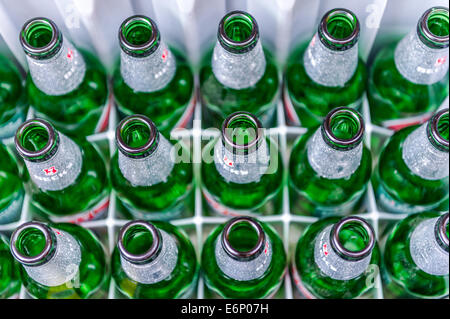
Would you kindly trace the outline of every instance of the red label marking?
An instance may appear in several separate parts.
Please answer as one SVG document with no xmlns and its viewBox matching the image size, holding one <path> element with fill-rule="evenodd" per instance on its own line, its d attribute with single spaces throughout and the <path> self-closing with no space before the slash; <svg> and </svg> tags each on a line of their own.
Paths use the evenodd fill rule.
<svg viewBox="0 0 450 319">
<path fill-rule="evenodd" d="M 439 66 L 445 63 L 446 59 L 446 57 L 440 57 L 442 58 L 438 58 L 435 64 L 437 66 Z"/>
<path fill-rule="evenodd" d="M 233 167 L 233 163 L 229 158 L 228 160 L 227 156 L 224 156 L 223 160 L 225 163 L 226 164 L 231 167 Z"/>
<path fill-rule="evenodd" d="M 46 176 L 52 176 L 54 175 L 59 171 L 53 166 L 47 169 L 43 169 L 44 172 Z"/>
<path fill-rule="evenodd" d="M 73 56 L 73 51 L 70 49 L 68 49 L 67 58 L 71 60 L 72 60 Z"/>
<path fill-rule="evenodd" d="M 167 62 L 166 61 L 168 57 L 168 50 L 166 49 L 164 49 L 162 55 L 163 62 Z"/>
<path fill-rule="evenodd" d="M 328 253 L 327 244 L 324 244 L 323 247 L 323 251 L 325 256 L 326 256 L 330 253 Z"/>
</svg>

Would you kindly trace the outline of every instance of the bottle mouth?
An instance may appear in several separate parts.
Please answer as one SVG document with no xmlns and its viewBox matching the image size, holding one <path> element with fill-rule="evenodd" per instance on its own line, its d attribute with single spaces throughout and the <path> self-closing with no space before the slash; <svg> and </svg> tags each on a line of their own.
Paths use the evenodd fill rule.
<svg viewBox="0 0 450 319">
<path fill-rule="evenodd" d="M 372 226 L 362 218 L 354 216 L 350 216 L 342 219 L 337 223 L 333 227 L 330 234 L 331 245 L 338 255 L 345 259 L 355 261 L 360 260 L 370 255 L 375 244 L 375 235 Z"/>
<path fill-rule="evenodd" d="M 60 50 L 62 46 L 63 38 L 61 33 L 55 23 L 51 20 L 46 18 L 38 17 L 39 18 L 34 18 L 28 21 L 24 24 L 20 33 L 20 42 L 25 53 L 32 58 L 37 60 L 50 58 L 56 55 Z"/>
<path fill-rule="evenodd" d="M 449 214 L 447 211 L 447 213 L 441 216 L 436 223 L 435 230 L 436 238 L 438 242 L 439 246 L 440 246 L 447 252 L 449 252 Z"/>
<path fill-rule="evenodd" d="M 438 49 L 447 48 L 449 45 L 449 12 L 448 8 L 444 7 L 432 7 L 423 14 L 419 20 L 417 27 L 417 33 L 422 42 L 429 47 Z"/>
<path fill-rule="evenodd" d="M 227 222 L 222 232 L 221 241 L 222 246 L 227 254 L 231 257 L 238 260 L 251 260 L 259 256 L 262 252 L 264 250 L 266 237 L 264 232 L 259 222 L 253 218 L 249 217 L 236 217 Z"/>
<path fill-rule="evenodd" d="M 258 118 L 250 112 L 240 111 L 230 114 L 225 120 L 222 125 L 222 140 L 225 147 L 232 152 L 246 154 L 250 153 L 256 150 L 263 140 L 263 134 L 264 136 L 262 125 Z"/>
<path fill-rule="evenodd" d="M 328 11 L 322 18 L 318 30 L 320 41 L 328 48 L 332 50 L 341 51 L 347 50 L 353 47 L 358 41 L 360 33 L 360 27 L 359 20 L 353 12 L 347 9 L 339 8 Z"/>
<path fill-rule="evenodd" d="M 232 11 L 225 15 L 219 23 L 218 34 L 218 38 L 219 42 L 224 49 L 232 53 L 244 53 L 253 49 L 257 44 L 259 37 L 259 32 L 257 23 L 253 16 L 246 12 L 242 11 Z"/>
<path fill-rule="evenodd" d="M 56 239 L 52 230 L 45 224 L 38 222 L 27 222 L 18 227 L 13 233 L 11 237 L 11 252 L 15 259 L 21 263 L 28 266 L 35 266 L 44 263 L 52 257 L 56 249 Z"/>
<path fill-rule="evenodd" d="M 445 152 L 449 153 L 449 108 L 440 111 L 434 114 L 432 118 L 429 121 L 427 126 L 428 138 L 433 146 L 439 150 Z"/>
<path fill-rule="evenodd" d="M 159 142 L 159 132 L 154 124 L 150 119 L 143 115 L 133 115 L 127 117 L 120 122 L 116 129 L 116 143 L 120 151 L 125 155 L 132 158 L 142 158 L 152 154 L 155 150 Z"/>
<path fill-rule="evenodd" d="M 135 15 L 126 19 L 121 25 L 119 29 L 119 42 L 122 50 L 127 54 L 136 57 L 144 57 L 149 55 L 156 51 L 160 43 L 160 34 L 156 24 L 153 20 L 146 16 L 140 15 Z"/>
<path fill-rule="evenodd" d="M 40 162 L 45 161 L 52 157 L 57 152 L 59 141 L 59 136 L 53 126 L 48 121 L 41 119 L 32 119 L 25 122 L 17 129 L 15 137 L 15 145 L 18 152 L 24 159 L 33 162 Z"/>
<path fill-rule="evenodd" d="M 145 263 L 150 262 L 158 256 L 162 246 L 162 240 L 160 231 L 152 224 L 146 221 L 140 220 L 136 220 L 128 223 L 122 227 L 119 233 L 118 246 L 119 251 L 122 257 L 133 263 Z"/>
<path fill-rule="evenodd" d="M 324 141 L 330 146 L 335 149 L 342 150 L 348 150 L 353 149 L 359 145 L 362 141 L 365 129 L 364 121 L 359 112 L 351 108 L 345 107 L 338 107 L 329 112 L 322 123 L 321 130 Z"/>
</svg>

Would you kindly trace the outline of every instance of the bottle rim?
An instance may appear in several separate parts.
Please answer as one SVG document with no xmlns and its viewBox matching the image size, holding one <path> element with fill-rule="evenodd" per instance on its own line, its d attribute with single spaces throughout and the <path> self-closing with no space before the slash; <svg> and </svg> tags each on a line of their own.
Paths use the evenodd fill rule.
<svg viewBox="0 0 450 319">
<path fill-rule="evenodd" d="M 445 214 L 440 216 L 436 223 L 435 228 L 435 236 L 438 243 L 440 247 L 444 249 L 448 254 L 449 250 L 449 238 L 447 234 L 446 228 L 448 227 L 449 223 L 449 214 L 448 212 Z"/>
<path fill-rule="evenodd" d="M 435 35 L 430 29 L 428 24 L 429 18 L 436 14 L 442 14 L 446 15 L 448 20 L 449 14 L 449 9 L 445 7 L 441 6 L 437 6 L 431 8 L 424 12 L 424 13 L 419 20 L 417 26 L 417 33 L 420 39 L 423 43 L 429 47 L 439 49 L 445 48 L 449 47 L 449 34 L 442 36 Z"/>
<path fill-rule="evenodd" d="M 350 260 L 357 261 L 369 256 L 373 249 L 375 244 L 375 234 L 373 228 L 367 221 L 362 218 L 355 216 L 350 216 L 342 218 L 338 223 L 334 224 L 330 233 L 330 239 L 332 247 L 338 255 L 345 259 Z M 362 250 L 358 251 L 351 251 L 345 248 L 341 242 L 339 236 L 340 232 L 344 226 L 351 223 L 356 223 L 363 227 L 367 234 L 369 239 L 367 244 Z"/>
<path fill-rule="evenodd" d="M 235 10 L 228 13 L 222 18 L 219 24 L 218 31 L 218 35 L 217 35 L 219 42 L 224 49 L 232 53 L 245 53 L 251 51 L 256 45 L 259 39 L 259 30 L 257 22 L 255 18 L 250 14 L 244 11 Z M 236 19 L 243 19 L 251 25 L 251 29 L 250 34 L 248 38 L 242 41 L 236 41 L 230 38 L 226 31 L 227 25 Z"/>
<path fill-rule="evenodd" d="M 20 42 L 25 53 L 30 57 L 37 60 L 48 59 L 56 55 L 60 50 L 62 46 L 63 40 L 62 34 L 56 24 L 50 19 L 43 17 L 37 17 L 29 20 L 24 24 L 22 28 L 19 36 Z M 33 46 L 29 43 L 28 37 L 33 28 L 40 25 L 45 25 L 50 28 L 52 32 L 52 36 L 49 42 L 45 45 L 41 47 L 37 47 Z"/>
<path fill-rule="evenodd" d="M 350 150 L 355 148 L 362 142 L 365 130 L 365 124 L 363 119 L 360 113 L 353 108 L 345 107 L 338 107 L 329 112 L 325 118 L 321 126 L 322 137 L 323 137 L 325 142 L 331 147 L 338 150 Z M 356 132 L 351 138 L 347 139 L 340 138 L 336 136 L 333 132 L 333 122 L 335 118 L 342 115 L 347 115 L 358 127 Z"/>
<path fill-rule="evenodd" d="M 160 231 L 151 223 L 143 220 L 135 220 L 129 222 L 122 227 L 119 232 L 118 241 L 117 245 L 121 256 L 130 262 L 135 263 L 145 263 L 150 262 L 156 258 L 161 250 L 162 244 L 162 239 Z M 143 227 L 145 230 L 149 231 L 152 237 L 152 243 L 146 252 L 139 254 L 134 254 L 129 252 L 126 248 L 126 241 L 128 232 L 136 227 Z"/>
<path fill-rule="evenodd" d="M 50 227 L 43 223 L 34 221 L 30 221 L 23 224 L 16 229 L 11 236 L 11 252 L 15 259 L 21 263 L 28 266 L 34 266 L 39 265 L 47 261 L 54 255 L 56 248 L 56 238 L 53 232 Z M 38 254 L 34 256 L 27 256 L 20 252 L 17 247 L 16 243 L 21 240 L 21 235 L 29 229 L 36 229 L 42 233 L 44 237 L 45 243 L 43 250 Z"/>
<path fill-rule="evenodd" d="M 118 34 L 120 46 L 123 51 L 127 54 L 134 57 L 145 57 L 150 55 L 157 50 L 160 44 L 160 33 L 156 23 L 150 18 L 144 15 L 134 15 L 124 20 L 119 29 Z M 151 32 L 150 36 L 148 40 L 141 44 L 134 44 L 130 42 L 127 38 L 127 32 L 131 30 L 128 30 L 138 23 L 145 25 Z"/>
<path fill-rule="evenodd" d="M 235 259 L 248 261 L 254 259 L 259 256 L 264 249 L 266 238 L 266 236 L 259 222 L 255 219 L 251 217 L 245 216 L 239 216 L 241 217 L 236 217 L 227 222 L 222 232 L 221 241 L 222 246 L 226 253 L 231 257 Z M 250 225 L 256 232 L 258 238 L 256 243 L 254 247 L 247 251 L 240 251 L 234 248 L 230 242 L 230 234 L 234 226 L 241 223 L 246 223 Z"/>
<path fill-rule="evenodd" d="M 440 132 L 439 128 L 441 121 L 446 119 L 448 122 L 449 114 L 449 110 L 450 109 L 446 108 L 434 114 L 429 121 L 427 125 L 427 132 L 428 138 L 432 145 L 439 150 L 445 152 L 449 153 L 449 140 L 444 137 Z"/>
<path fill-rule="evenodd" d="M 351 11 L 347 9 L 343 8 L 336 8 L 328 11 L 322 18 L 318 28 L 318 32 L 320 41 L 328 48 L 332 50 L 339 51 L 344 51 L 349 49 L 356 45 L 358 41 L 360 34 L 360 25 L 359 20 L 355 14 Z M 349 20 L 350 23 L 352 23 L 353 27 L 351 34 L 346 37 L 341 39 L 334 36 L 329 32 L 328 28 L 328 24 L 335 16 L 342 16 Z"/>
<path fill-rule="evenodd" d="M 138 114 L 132 115 L 125 118 L 120 122 L 116 128 L 115 137 L 117 145 L 122 154 L 128 157 L 133 158 L 142 158 L 146 157 L 151 154 L 155 151 L 159 142 L 160 136 L 159 132 L 154 123 L 147 117 L 143 115 Z M 144 124 L 149 131 L 149 137 L 147 141 L 144 145 L 137 147 L 132 147 L 127 144 L 122 136 L 123 132 L 133 123 L 137 123 Z"/>
<path fill-rule="evenodd" d="M 240 153 L 247 154 L 252 152 L 256 150 L 263 141 L 264 134 L 262 125 L 258 118 L 253 114 L 249 112 L 243 111 L 239 111 L 231 114 L 224 120 L 221 131 L 222 141 L 225 147 L 230 151 L 234 153 Z M 252 129 L 255 133 L 255 138 L 250 142 L 246 144 L 240 144 L 233 142 L 233 134 L 230 134 L 232 130 L 231 126 L 234 122 L 239 120 L 243 120 L 246 121 L 252 125 Z"/>
<path fill-rule="evenodd" d="M 47 160 L 53 156 L 58 149 L 59 143 L 59 135 L 51 123 L 43 119 L 37 118 L 28 120 L 21 125 L 17 130 L 14 139 L 16 149 L 21 156 L 25 159 L 32 162 L 42 162 Z M 44 129 L 48 135 L 48 140 L 45 146 L 39 150 L 35 151 L 31 151 L 24 147 L 22 139 L 27 131 L 32 129 L 35 127 L 45 128 Z"/>
</svg>

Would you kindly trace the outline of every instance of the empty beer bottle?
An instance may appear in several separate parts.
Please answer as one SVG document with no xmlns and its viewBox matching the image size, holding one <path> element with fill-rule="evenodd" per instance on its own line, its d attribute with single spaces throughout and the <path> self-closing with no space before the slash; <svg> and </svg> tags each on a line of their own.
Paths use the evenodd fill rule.
<svg viewBox="0 0 450 319">
<path fill-rule="evenodd" d="M 25 23 L 20 34 L 20 41 L 25 52 L 29 68 L 29 73 L 27 81 L 27 87 L 30 103 L 34 108 L 37 117 L 48 119 L 60 130 L 67 134 L 86 136 L 105 129 L 108 123 L 109 105 L 107 105 L 108 99 L 108 90 L 106 74 L 100 62 L 91 54 L 75 47 L 60 31 L 54 22 L 45 18 L 34 18 Z"/>
<path fill-rule="evenodd" d="M 202 190 L 206 201 L 210 209 L 215 213 L 227 216 L 258 214 L 271 214 L 279 212 L 280 208 L 283 173 L 281 156 L 275 143 L 272 139 L 265 137 L 261 123 L 253 114 L 246 112 L 236 112 L 227 117 L 222 126 L 221 136 L 208 143 L 203 149 L 202 160 Z"/>
<path fill-rule="evenodd" d="M 186 234 L 170 224 L 165 222 L 149 222 L 138 220 L 127 223 L 120 231 L 117 245 L 112 256 L 112 265 L 113 277 L 119 290 L 128 297 L 140 299 L 147 298 L 189 298 L 196 286 L 199 268 L 197 262 L 194 248 Z"/>
<path fill-rule="evenodd" d="M 341 107 L 333 110 L 326 116 L 320 128 L 312 130 L 300 137 L 294 146 L 290 157 L 289 172 L 290 198 L 293 212 L 297 214 L 306 213 L 321 216 L 336 214 L 346 214 L 351 213 L 366 190 L 371 174 L 371 153 L 364 145 L 363 138 L 365 128 L 363 119 L 357 111 L 351 108 Z"/>
<path fill-rule="evenodd" d="M 0 299 L 11 298 L 18 297 L 21 285 L 20 281 L 19 266 L 12 256 L 10 251 L 9 244 L 5 237 L 0 234 Z"/>
<path fill-rule="evenodd" d="M 27 121 L 18 128 L 15 138 L 15 145 L 18 152 L 24 159 L 26 165 L 25 176 L 26 190 L 30 195 L 32 204 L 45 216 L 56 222 L 81 222 L 101 217 L 106 214 L 109 202 L 108 192 L 109 186 L 104 160 L 95 147 L 83 139 L 76 141 L 57 131 L 48 121 L 41 119 L 33 119 Z"/>
<path fill-rule="evenodd" d="M 282 283 L 286 268 L 286 256 L 282 241 L 271 226 L 250 217 L 237 217 L 218 227 L 210 234 L 204 245 L 202 253 L 202 266 L 207 286 L 214 292 L 225 298 L 267 298 L 274 295 Z"/>
<path fill-rule="evenodd" d="M 358 56 L 358 40 L 360 32 L 360 24 L 355 14 L 349 10 L 340 8 L 328 11 L 322 18 L 317 31 L 309 44 L 301 44 L 290 56 L 286 72 L 286 83 L 284 97 L 287 116 L 290 123 L 296 125 L 300 124 L 305 127 L 312 127 L 320 124 L 325 116 L 334 108 L 345 105 L 352 108 L 359 109 L 362 104 L 362 97 L 365 90 L 366 76 L 366 69 L 364 63 Z"/>
<path fill-rule="evenodd" d="M 250 14 L 240 11 L 234 11 L 225 15 L 220 22 L 217 35 L 218 39 L 214 49 L 205 56 L 203 66 L 200 72 L 200 85 L 204 114 L 203 119 L 207 126 L 219 127 L 228 114 L 238 111 L 247 111 L 256 115 L 262 122 L 265 127 L 270 127 L 275 123 L 276 107 L 276 99 L 278 95 L 278 73 L 276 65 L 269 51 L 264 49 L 259 38 L 259 29 L 256 21 Z"/>
<path fill-rule="evenodd" d="M 320 298 L 328 298 L 332 299 L 343 298 L 348 299 L 358 297 L 374 287 L 379 273 L 380 256 L 373 229 L 369 223 L 360 217 L 351 216 L 346 218 L 329 217 L 316 222 L 309 226 L 299 240 L 296 248 L 293 267 L 293 276 L 296 286 L 304 296 L 311 299 Z"/>
<path fill-rule="evenodd" d="M 0 143 L 0 166 L 1 164 L 0 173 L 0 225 L 10 223 L 18 220 L 20 217 L 24 195 L 24 189 L 19 174 L 15 159 L 4 146 Z"/>
<path fill-rule="evenodd" d="M 449 15 L 448 8 L 440 7 L 433 7 L 426 11 L 419 20 L 417 26 L 406 36 L 398 42 L 383 49 L 377 54 L 370 71 L 368 89 L 368 95 L 372 122 L 393 129 L 399 129 L 405 126 L 422 123 L 430 117 L 431 113 L 435 111 L 449 94 L 448 63 L 449 53 L 448 49 L 449 43 Z"/>
<path fill-rule="evenodd" d="M 22 81 L 21 76 L 16 66 L 4 56 L 0 54 L 0 140 L 13 137 L 19 125 L 22 124 L 26 117 L 27 105 L 26 93 L 22 85 Z"/>
<path fill-rule="evenodd" d="M 438 213 L 426 212 L 409 216 L 397 224 L 387 240 L 384 255 L 385 268 L 387 273 L 385 277 L 388 291 L 396 297 L 442 298 L 448 296 L 449 292 L 449 213 L 441 215 Z"/>
<path fill-rule="evenodd" d="M 92 232 L 78 225 L 65 223 L 50 225 L 38 222 L 27 222 L 18 227 L 11 236 L 11 252 L 16 260 L 21 264 L 20 273 L 23 285 L 31 296 L 38 299 L 72 299 L 98 297 L 104 296 L 109 280 L 109 274 L 104 249 L 101 243 Z"/>
<path fill-rule="evenodd" d="M 185 148 L 180 147 L 182 154 L 177 153 L 177 148 L 162 135 L 151 120 L 142 115 L 134 115 L 126 118 L 119 123 L 116 130 L 116 142 L 118 149 L 111 162 L 111 179 L 113 187 L 117 193 L 118 198 L 132 216 L 139 219 L 170 219 L 178 216 L 190 206 L 193 193 L 193 173 L 189 153 Z"/>
<path fill-rule="evenodd" d="M 114 92 L 120 113 L 124 116 L 129 116 L 135 114 L 142 114 L 151 118 L 161 133 L 167 136 L 174 127 L 184 127 L 194 111 L 194 83 L 193 74 L 185 58 L 177 50 L 168 47 L 162 39 L 156 24 L 153 20 L 145 16 L 138 15 L 130 17 L 123 22 L 119 30 L 119 39 L 121 50 L 120 64 L 116 68 L 114 79 Z"/>
<path fill-rule="evenodd" d="M 410 126 L 395 133 L 386 143 L 381 152 L 373 179 L 374 190 L 380 207 L 388 212 L 408 214 L 421 212 L 434 209 L 446 201 L 448 210 L 449 184 L 449 109 L 445 109 L 436 113 L 428 122 L 418 126 Z"/>
</svg>

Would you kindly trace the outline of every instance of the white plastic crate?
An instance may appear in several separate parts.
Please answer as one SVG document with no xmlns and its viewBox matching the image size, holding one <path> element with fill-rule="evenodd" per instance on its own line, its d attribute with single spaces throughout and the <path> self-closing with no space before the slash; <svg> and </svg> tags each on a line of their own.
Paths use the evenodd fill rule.
<svg viewBox="0 0 450 319">
<path fill-rule="evenodd" d="M 118 28 L 125 18 L 134 14 L 145 14 L 156 20 L 162 35 L 168 43 L 183 49 L 191 60 L 194 70 L 198 71 L 199 61 L 202 55 L 215 43 L 218 24 L 222 16 L 228 11 L 236 9 L 245 10 L 255 16 L 259 25 L 263 43 L 274 52 L 279 64 L 283 66 L 289 51 L 298 44 L 311 38 L 322 15 L 328 10 L 335 7 L 345 7 L 355 12 L 361 23 L 360 53 L 365 61 L 369 61 L 375 51 L 385 43 L 406 33 L 414 27 L 422 13 L 431 6 L 448 6 L 447 1 L 391 0 L 196 0 L 43 0 L 38 1 L 26 0 L 16 1 L 0 0 L 0 52 L 15 57 L 23 69 L 27 69 L 24 55 L 18 39 L 20 28 L 25 21 L 36 16 L 43 16 L 53 19 L 67 36 L 77 45 L 92 51 L 103 61 L 110 75 L 120 51 L 117 39 Z M 195 191 L 195 212 L 191 217 L 172 220 L 173 224 L 182 228 L 188 233 L 196 249 L 199 261 L 202 245 L 213 228 L 227 220 L 226 218 L 205 215 L 202 201 L 200 167 L 202 139 L 211 137 L 212 131 L 201 129 L 201 105 L 197 101 L 192 129 L 181 132 L 181 137 L 190 143 L 194 161 Z M 307 226 L 318 219 L 314 217 L 291 214 L 287 183 L 283 187 L 283 206 L 281 215 L 263 216 L 258 219 L 274 226 L 284 242 L 289 262 L 291 262 L 298 239 Z M 96 232 L 110 253 L 114 249 L 118 231 L 128 220 L 122 218 L 116 209 L 116 198 L 112 191 L 107 218 L 86 222 L 84 226 Z M 395 222 L 406 216 L 384 213 L 378 207 L 370 184 L 364 202 L 364 213 L 359 214 L 373 224 L 381 249 L 384 245 L 385 231 Z M 288 174 L 286 170 L 291 148 L 295 139 L 306 132 L 305 128 L 286 126 L 283 104 L 280 98 L 278 105 L 278 126 L 266 131 L 272 136 L 277 137 L 285 166 L 285 181 Z M 109 119 L 108 131 L 90 136 L 89 140 L 105 148 L 107 157 L 115 152 L 114 133 L 117 122 L 115 107 Z M 391 131 L 371 124 L 367 99 L 363 101 L 363 115 L 366 125 L 366 144 L 370 149 L 373 139 L 383 140 L 392 135 Z M 0 232 L 9 236 L 16 227 L 32 218 L 28 195 L 26 196 L 20 221 L 0 226 Z M 280 289 L 275 298 L 300 298 L 288 272 Z M 377 276 L 374 289 L 362 298 L 385 298 L 381 279 Z M 211 297 L 200 277 L 195 298 Z M 108 294 L 109 298 L 120 298 L 112 279 Z M 20 298 L 30 298 L 22 288 Z M 447 99 L 441 107 L 449 107 Z M 196 84 L 199 76 L 196 71 Z M 11 139 L 8 144 L 13 148 Z M 374 152 L 374 160 L 378 154 Z"/>
</svg>

